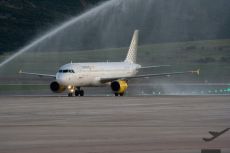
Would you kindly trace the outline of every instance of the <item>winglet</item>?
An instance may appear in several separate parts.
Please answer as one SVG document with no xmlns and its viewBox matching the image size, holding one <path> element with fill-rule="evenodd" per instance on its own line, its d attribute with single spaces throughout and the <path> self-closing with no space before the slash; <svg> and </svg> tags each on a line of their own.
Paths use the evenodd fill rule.
<svg viewBox="0 0 230 153">
<path fill-rule="evenodd" d="M 198 69 L 194 71 L 190 71 L 194 74 L 195 74 L 199 75 L 200 73 L 200 69 Z"/>
</svg>

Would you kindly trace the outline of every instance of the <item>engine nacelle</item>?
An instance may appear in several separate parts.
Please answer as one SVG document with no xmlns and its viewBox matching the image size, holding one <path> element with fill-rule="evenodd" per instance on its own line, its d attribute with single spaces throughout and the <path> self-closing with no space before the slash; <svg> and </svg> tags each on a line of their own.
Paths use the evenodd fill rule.
<svg viewBox="0 0 230 153">
<path fill-rule="evenodd" d="M 51 92 L 52 91 L 56 93 L 60 93 L 65 91 L 66 87 L 65 86 L 61 86 L 57 81 L 53 81 L 50 85 Z"/>
<path fill-rule="evenodd" d="M 111 84 L 111 88 L 114 92 L 119 94 L 123 93 L 127 90 L 128 86 L 127 82 L 123 80 L 119 80 L 117 81 L 113 81 Z"/>
</svg>

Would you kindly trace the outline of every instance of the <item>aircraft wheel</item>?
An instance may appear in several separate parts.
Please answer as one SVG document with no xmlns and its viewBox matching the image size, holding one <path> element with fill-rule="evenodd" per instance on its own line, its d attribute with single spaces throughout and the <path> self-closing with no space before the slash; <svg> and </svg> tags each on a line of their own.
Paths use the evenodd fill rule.
<svg viewBox="0 0 230 153">
<path fill-rule="evenodd" d="M 77 89 L 75 92 L 75 96 L 79 96 L 79 91 Z"/>
<path fill-rule="evenodd" d="M 124 93 L 121 93 L 118 95 L 123 96 L 124 96 Z"/>
<path fill-rule="evenodd" d="M 79 92 L 80 96 L 84 96 L 84 90 L 80 90 Z"/>
<path fill-rule="evenodd" d="M 73 95 L 73 93 L 68 93 L 68 97 L 72 97 Z"/>
</svg>

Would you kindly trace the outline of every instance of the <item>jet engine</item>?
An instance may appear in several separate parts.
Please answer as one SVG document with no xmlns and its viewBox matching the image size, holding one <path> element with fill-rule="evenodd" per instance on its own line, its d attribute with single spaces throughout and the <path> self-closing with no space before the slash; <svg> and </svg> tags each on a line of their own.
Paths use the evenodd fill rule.
<svg viewBox="0 0 230 153">
<path fill-rule="evenodd" d="M 127 90 L 128 86 L 127 82 L 123 80 L 119 80 L 117 81 L 113 81 L 111 84 L 111 88 L 114 92 L 118 94 L 122 94 Z"/>
<path fill-rule="evenodd" d="M 56 93 L 60 93 L 64 91 L 65 91 L 66 87 L 65 86 L 61 86 L 57 81 L 53 81 L 50 85 L 51 92 L 52 91 Z"/>
</svg>

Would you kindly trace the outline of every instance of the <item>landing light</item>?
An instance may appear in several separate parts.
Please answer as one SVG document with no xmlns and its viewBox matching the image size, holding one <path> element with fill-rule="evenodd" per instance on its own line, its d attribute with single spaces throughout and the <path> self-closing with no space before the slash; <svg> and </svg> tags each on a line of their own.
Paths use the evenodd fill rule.
<svg viewBox="0 0 230 153">
<path fill-rule="evenodd" d="M 70 84 L 68 87 L 69 91 L 72 87 Z"/>
</svg>

